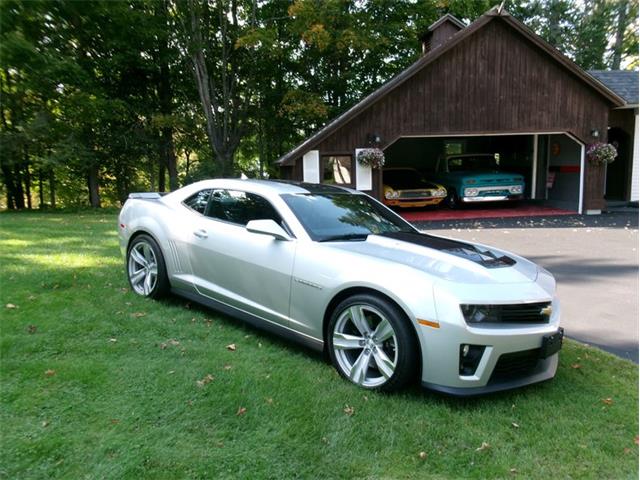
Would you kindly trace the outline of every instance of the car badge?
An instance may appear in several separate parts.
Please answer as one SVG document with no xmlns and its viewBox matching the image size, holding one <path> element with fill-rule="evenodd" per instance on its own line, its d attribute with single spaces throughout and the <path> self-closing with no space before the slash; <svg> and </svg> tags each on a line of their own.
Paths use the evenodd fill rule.
<svg viewBox="0 0 640 480">
<path fill-rule="evenodd" d="M 550 317 L 552 313 L 552 307 L 553 306 L 549 305 L 540 310 L 540 315 L 546 316 Z"/>
</svg>

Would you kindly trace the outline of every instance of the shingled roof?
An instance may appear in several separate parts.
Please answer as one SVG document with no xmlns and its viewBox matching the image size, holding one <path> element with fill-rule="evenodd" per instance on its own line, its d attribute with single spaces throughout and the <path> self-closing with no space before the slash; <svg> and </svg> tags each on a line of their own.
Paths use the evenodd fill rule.
<svg viewBox="0 0 640 480">
<path fill-rule="evenodd" d="M 588 72 L 599 81 L 619 96 L 623 98 L 628 105 L 633 105 L 637 106 L 639 102 L 639 72 L 626 70 L 593 70 Z"/>
</svg>

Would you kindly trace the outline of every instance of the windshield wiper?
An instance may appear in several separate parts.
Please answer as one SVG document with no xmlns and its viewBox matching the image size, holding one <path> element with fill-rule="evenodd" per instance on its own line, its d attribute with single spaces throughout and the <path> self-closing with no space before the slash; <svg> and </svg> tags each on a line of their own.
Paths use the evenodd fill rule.
<svg viewBox="0 0 640 480">
<path fill-rule="evenodd" d="M 350 233 L 352 234 L 347 234 L 328 236 L 322 238 L 317 241 L 319 242 L 340 241 L 345 240 L 343 241 L 362 240 L 366 240 L 369 234 L 357 233 Z"/>
</svg>

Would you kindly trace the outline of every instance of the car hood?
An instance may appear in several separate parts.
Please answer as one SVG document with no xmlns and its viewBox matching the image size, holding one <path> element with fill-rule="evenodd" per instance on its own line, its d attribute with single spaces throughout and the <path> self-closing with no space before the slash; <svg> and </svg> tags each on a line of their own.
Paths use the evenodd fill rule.
<svg viewBox="0 0 640 480">
<path fill-rule="evenodd" d="M 389 261 L 423 271 L 444 280 L 465 283 L 493 283 L 506 284 L 535 282 L 539 270 L 535 264 L 521 257 L 490 247 L 419 233 L 391 233 L 382 235 L 369 235 L 366 241 L 350 242 L 339 242 L 327 244 L 334 248 Z"/>
<path fill-rule="evenodd" d="M 464 179 L 473 178 L 479 182 L 490 181 L 516 181 L 523 182 L 523 176 L 519 174 L 513 173 L 494 171 L 495 172 L 461 171 L 451 172 L 444 174 L 448 178 L 461 180 Z"/>
</svg>

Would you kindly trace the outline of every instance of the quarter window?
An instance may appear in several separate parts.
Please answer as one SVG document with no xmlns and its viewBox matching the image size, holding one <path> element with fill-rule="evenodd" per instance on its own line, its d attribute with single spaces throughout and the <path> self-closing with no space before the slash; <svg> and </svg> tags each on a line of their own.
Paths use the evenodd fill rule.
<svg viewBox="0 0 640 480">
<path fill-rule="evenodd" d="M 331 155 L 322 157 L 322 164 L 323 172 L 322 183 L 329 184 L 352 186 L 353 184 L 353 157 L 350 155 Z"/>
<path fill-rule="evenodd" d="M 204 214 L 206 209 L 207 205 L 212 189 L 205 189 L 195 194 L 184 200 L 183 204 L 189 208 L 201 214 Z"/>
<path fill-rule="evenodd" d="M 257 220 L 272 219 L 282 226 L 283 222 L 280 216 L 268 201 L 258 195 L 246 192 L 221 189 L 214 189 L 210 197 L 209 202 L 205 215 L 212 218 L 244 226 L 251 220 Z"/>
</svg>

